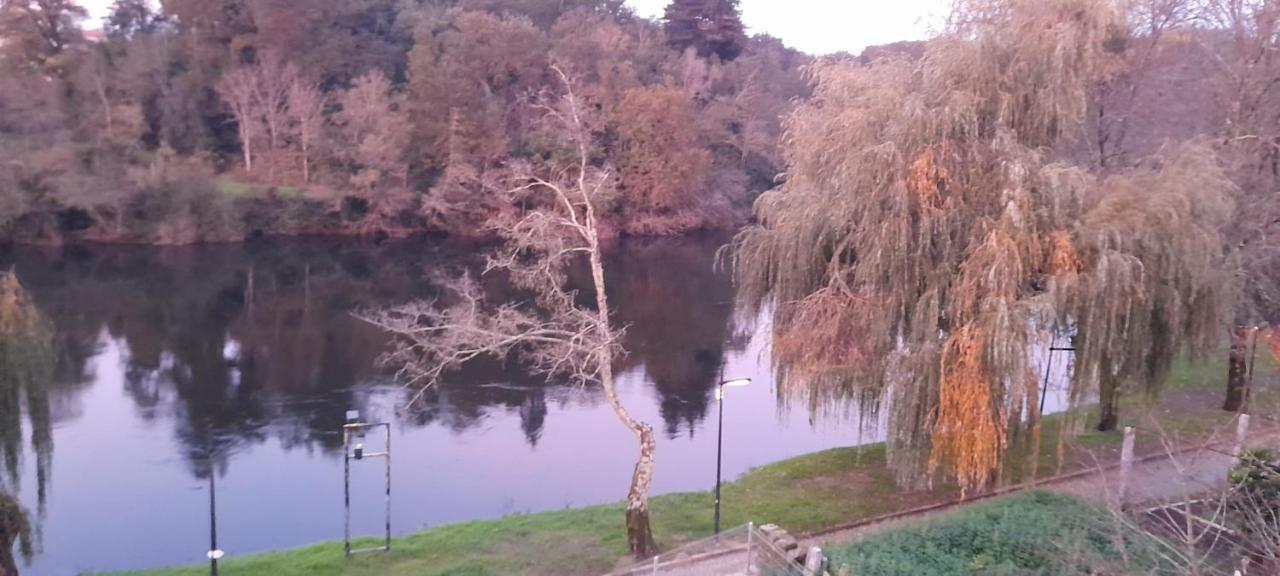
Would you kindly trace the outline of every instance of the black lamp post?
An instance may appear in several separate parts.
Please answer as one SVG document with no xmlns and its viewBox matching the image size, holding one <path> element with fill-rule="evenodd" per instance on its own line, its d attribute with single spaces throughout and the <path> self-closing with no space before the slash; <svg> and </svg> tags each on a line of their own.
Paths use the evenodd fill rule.
<svg viewBox="0 0 1280 576">
<path fill-rule="evenodd" d="M 721 523 L 721 469 L 723 438 L 723 417 L 724 387 L 741 387 L 749 385 L 751 381 L 748 377 L 730 380 L 721 380 L 717 386 L 715 396 L 718 403 L 718 425 L 716 470 L 714 527 L 716 535 L 720 533 Z"/>
</svg>

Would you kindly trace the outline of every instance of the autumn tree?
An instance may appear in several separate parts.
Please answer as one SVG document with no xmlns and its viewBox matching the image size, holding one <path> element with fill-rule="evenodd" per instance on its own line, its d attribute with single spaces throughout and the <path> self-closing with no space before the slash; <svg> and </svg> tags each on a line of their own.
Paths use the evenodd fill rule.
<svg viewBox="0 0 1280 576">
<path fill-rule="evenodd" d="M 1072 394 L 1078 400 L 1095 391 L 1101 396 L 1101 429 L 1116 427 L 1120 394 L 1137 389 L 1158 390 L 1176 353 L 1201 350 L 1218 335 L 1227 285 L 1221 229 L 1229 215 L 1233 187 L 1211 151 L 1196 145 L 1172 146 L 1132 170 L 1101 177 L 1070 163 L 1067 150 L 1081 130 L 1089 90 L 1119 16 L 1105 0 L 968 0 L 957 3 L 948 31 L 928 43 L 923 59 L 880 59 L 865 67 L 836 59 L 813 65 L 814 98 L 790 116 L 785 143 L 787 181 L 755 204 L 760 224 L 743 231 L 735 241 L 735 267 L 741 292 L 748 302 L 771 305 L 781 390 L 819 406 L 854 398 L 873 408 L 881 397 L 891 409 L 890 458 L 905 479 L 920 480 L 920 470 L 942 471 L 966 488 L 984 487 L 1002 470 L 1011 432 L 1026 422 L 1037 440 L 1039 381 L 1030 368 L 1030 351 L 1044 332 L 1074 333 L 1077 351 Z"/>
<path fill-rule="evenodd" d="M 741 18 L 737 0 L 672 0 L 665 10 L 663 21 L 668 43 L 679 51 L 692 47 L 702 57 L 716 56 L 722 61 L 729 61 L 741 55 L 747 39 Z"/>
<path fill-rule="evenodd" d="M 701 146 L 696 112 L 688 93 L 676 88 L 642 88 L 628 92 L 615 110 L 613 122 L 618 137 L 614 153 L 622 196 L 620 207 L 627 227 L 634 231 L 648 231 L 663 234 L 696 228 L 696 220 L 700 215 L 691 210 L 704 197 L 712 168 L 710 155 Z"/>
<path fill-rule="evenodd" d="M 415 139 L 419 140 L 434 167 L 442 169 L 456 163 L 469 164 L 481 168 L 505 157 L 510 151 L 510 113 L 518 95 L 541 84 L 546 68 L 546 37 L 525 18 L 498 16 L 490 13 L 454 10 L 420 23 L 415 33 L 415 44 L 409 56 L 409 92 L 412 97 Z"/>
<path fill-rule="evenodd" d="M 649 519 L 648 494 L 652 480 L 656 444 L 652 427 L 636 419 L 619 401 L 613 363 L 620 351 L 620 330 L 613 325 L 600 243 L 601 217 L 616 196 L 609 167 L 593 163 L 595 143 L 588 128 L 590 109 L 582 106 L 567 75 L 555 68 L 562 87 L 555 96 L 548 95 L 539 105 L 541 128 L 561 138 L 562 150 L 549 161 L 516 167 L 512 177 L 515 185 L 506 191 L 510 203 L 526 208 L 519 214 L 494 224 L 506 243 L 489 261 L 486 272 L 505 271 L 517 286 L 535 295 L 531 302 L 498 304 L 485 300 L 475 279 L 465 276 L 448 279 L 446 295 L 435 301 L 418 302 L 367 316 L 368 320 L 398 336 L 396 345 L 386 357 L 410 386 L 425 390 L 468 361 L 482 357 L 518 357 L 531 367 L 552 376 L 563 376 L 581 384 L 599 384 L 619 421 L 636 437 L 640 451 L 626 501 L 626 522 L 630 551 L 640 559 L 656 552 Z M 585 259 L 590 271 L 593 306 L 580 305 L 566 275 L 568 267 Z"/>
<path fill-rule="evenodd" d="M 368 193 L 381 185 L 391 183 L 402 188 L 407 188 L 409 167 L 405 155 L 411 133 L 403 94 L 394 91 L 389 80 L 379 72 L 374 71 L 357 78 L 349 89 L 342 92 L 337 98 L 340 109 L 336 114 L 336 120 L 345 150 L 345 159 L 352 168 L 351 183 Z"/>
</svg>

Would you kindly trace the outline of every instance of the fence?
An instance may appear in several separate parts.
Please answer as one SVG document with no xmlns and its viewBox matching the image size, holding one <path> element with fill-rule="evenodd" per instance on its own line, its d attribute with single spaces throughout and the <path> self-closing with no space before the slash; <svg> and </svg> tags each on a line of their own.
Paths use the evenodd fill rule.
<svg viewBox="0 0 1280 576">
<path fill-rule="evenodd" d="M 750 523 L 723 532 L 715 536 L 687 544 L 676 549 L 612 572 L 609 576 L 641 576 L 660 575 L 699 576 L 814 576 L 814 572 L 806 571 L 793 555 L 779 546 L 780 539 L 790 538 L 784 534 L 767 527 L 758 527 Z"/>
</svg>

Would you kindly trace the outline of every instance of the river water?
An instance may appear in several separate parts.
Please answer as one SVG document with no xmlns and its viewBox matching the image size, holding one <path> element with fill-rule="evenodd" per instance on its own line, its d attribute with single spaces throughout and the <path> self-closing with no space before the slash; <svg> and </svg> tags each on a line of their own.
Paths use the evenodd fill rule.
<svg viewBox="0 0 1280 576">
<path fill-rule="evenodd" d="M 376 363 L 387 337 L 351 316 L 351 311 L 394 304 L 431 294 L 432 273 L 474 267 L 479 257 L 473 248 L 421 241 L 373 244 L 329 239 L 181 248 L 99 247 L 0 251 L 0 268 L 13 267 L 57 332 L 56 376 L 47 387 L 51 418 L 33 422 L 52 433 L 51 449 L 25 449 L 18 470 L 18 496 L 38 520 L 42 548 L 23 573 L 54 575 L 199 563 L 209 548 L 209 473 L 216 474 L 218 544 L 230 557 L 342 538 L 343 480 L 340 431 L 346 410 L 393 423 L 393 532 L 402 534 L 446 523 L 617 501 L 624 496 L 636 455 L 634 440 L 615 420 L 598 390 L 550 382 L 496 362 L 478 364 L 452 376 L 416 409 L 405 409 L 406 394 Z M 772 385 L 767 326 L 735 315 L 731 282 L 711 265 L 722 236 L 673 241 L 624 243 L 608 255 L 608 279 L 619 322 L 628 326 L 619 387 L 626 407 L 660 431 L 654 493 L 710 489 L 715 473 L 715 384 L 722 361 L 726 377 L 751 377 L 753 386 L 729 389 L 725 417 L 725 478 L 787 457 L 869 439 L 850 424 L 810 422 L 806 410 L 781 407 Z M 382 530 L 382 468 L 369 460 L 353 467 L 353 525 L 355 534 L 376 535 Z M 33 419 L 5 413 L 3 419 L 19 419 L 26 438 L 32 434 Z M 43 480 L 38 473 L 42 457 L 49 463 Z"/>
</svg>

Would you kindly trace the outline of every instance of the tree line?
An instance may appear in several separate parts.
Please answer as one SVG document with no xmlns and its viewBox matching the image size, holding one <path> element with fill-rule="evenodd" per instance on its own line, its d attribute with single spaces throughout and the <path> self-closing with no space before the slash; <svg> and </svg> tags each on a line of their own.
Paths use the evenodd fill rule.
<svg viewBox="0 0 1280 576">
<path fill-rule="evenodd" d="M 515 210 L 499 194 L 509 165 L 554 153 L 554 147 L 538 137 L 537 95 L 556 86 L 552 64 L 568 73 L 599 120 L 589 128 L 602 144 L 592 161 L 613 163 L 621 202 L 601 219 L 609 234 L 664 235 L 736 225 L 745 219 L 753 196 L 771 185 L 782 164 L 777 141 L 787 105 L 809 92 L 799 70 L 810 58 L 767 36 L 746 36 L 735 0 L 673 2 L 662 22 L 640 18 L 618 0 L 574 0 L 554 3 L 523 0 L 163 0 L 116 0 L 100 38 L 86 32 L 86 12 L 71 0 L 5 0 L 0 3 L 0 145 L 6 159 L 0 172 L 0 237 L 25 243 L 82 240 L 170 243 L 239 239 L 254 235 L 324 233 L 402 235 L 427 231 L 486 236 L 489 219 Z"/>
</svg>

